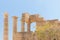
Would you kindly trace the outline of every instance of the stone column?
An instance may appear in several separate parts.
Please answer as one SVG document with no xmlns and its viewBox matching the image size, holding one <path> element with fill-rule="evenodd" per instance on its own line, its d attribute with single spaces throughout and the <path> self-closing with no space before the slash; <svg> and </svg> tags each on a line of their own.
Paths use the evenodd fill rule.
<svg viewBox="0 0 60 40">
<path fill-rule="evenodd" d="M 27 32 L 30 32 L 30 18 L 27 24 Z"/>
<path fill-rule="evenodd" d="M 22 14 L 21 25 L 21 32 L 24 32 L 25 31 L 24 27 L 25 23 L 25 14 Z"/>
<path fill-rule="evenodd" d="M 19 17 L 13 16 L 13 40 L 16 40 L 16 36 L 17 30 L 17 18 Z"/>
<path fill-rule="evenodd" d="M 21 26 L 21 32 L 24 32 L 24 26 L 25 24 L 22 20 L 21 24 L 22 28 Z"/>
<path fill-rule="evenodd" d="M 5 13 L 4 16 L 4 40 L 8 40 L 8 13 Z"/>
</svg>

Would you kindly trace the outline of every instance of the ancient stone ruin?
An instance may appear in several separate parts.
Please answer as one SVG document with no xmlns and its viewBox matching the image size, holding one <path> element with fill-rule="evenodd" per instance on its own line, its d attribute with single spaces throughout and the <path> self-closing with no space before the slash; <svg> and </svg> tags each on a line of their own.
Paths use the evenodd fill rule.
<svg viewBox="0 0 60 40">
<path fill-rule="evenodd" d="M 23 13 L 22 15 L 21 22 L 21 32 L 17 32 L 17 21 L 18 17 L 17 16 L 13 16 L 13 40 L 60 40 L 60 35 L 59 34 L 60 32 L 57 33 L 56 31 L 55 36 L 50 37 L 52 36 L 47 36 L 50 34 L 46 34 L 46 39 L 42 38 L 43 39 L 38 39 L 36 33 L 33 34 L 32 30 L 31 32 L 30 29 L 30 25 L 32 22 L 36 22 L 36 25 L 37 27 L 42 26 L 47 23 L 50 22 L 52 24 L 57 24 L 57 27 L 56 25 L 54 26 L 53 27 L 53 28 L 58 29 L 60 28 L 60 23 L 57 19 L 53 20 L 44 20 L 44 18 L 38 16 L 40 15 L 38 14 L 31 15 L 27 13 Z M 5 13 L 4 16 L 4 40 L 8 40 L 8 13 Z M 25 30 L 24 26 L 26 21 L 27 25 L 27 32 L 23 31 Z M 50 28 L 51 28 L 51 27 L 50 26 Z M 47 33 L 47 32 L 46 31 L 46 33 Z"/>
</svg>

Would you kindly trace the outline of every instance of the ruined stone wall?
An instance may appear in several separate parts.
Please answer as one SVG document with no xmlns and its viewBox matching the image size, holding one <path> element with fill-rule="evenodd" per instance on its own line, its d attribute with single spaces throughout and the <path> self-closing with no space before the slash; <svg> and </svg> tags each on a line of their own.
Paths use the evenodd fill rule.
<svg viewBox="0 0 60 40">
<path fill-rule="evenodd" d="M 22 15 L 22 21 L 21 21 L 21 32 L 17 32 L 17 17 L 15 16 L 13 17 L 13 40 L 34 40 L 37 37 L 35 36 L 35 38 L 34 38 L 34 36 L 33 36 L 33 32 L 30 31 L 30 24 L 31 24 L 31 21 L 32 19 L 31 18 L 32 16 L 31 17 L 28 14 L 24 14 Z M 27 32 L 24 31 L 26 29 L 24 28 L 25 22 L 27 23 Z M 34 20 L 33 21 L 35 21 L 35 18 L 33 17 Z M 36 16 L 36 17 L 38 17 Z M 28 17 L 27 16 L 28 16 Z M 27 18 L 26 17 L 27 17 Z"/>
<path fill-rule="evenodd" d="M 30 32 L 18 32 L 16 35 L 16 40 L 32 40 L 32 33 Z M 23 36 L 22 37 L 22 35 L 23 35 Z"/>
<path fill-rule="evenodd" d="M 38 14 L 32 15 L 30 15 L 26 13 L 24 13 L 23 15 L 22 13 L 21 26 L 21 32 L 17 32 L 17 23 L 18 17 L 17 16 L 13 16 L 13 40 L 60 40 L 60 22 L 57 20 L 46 20 L 48 21 L 44 20 L 45 19 L 41 17 L 40 18 Z M 33 32 L 31 32 L 30 27 L 30 25 L 32 22 L 36 22 L 36 25 L 37 27 L 42 26 L 49 22 L 50 23 L 53 25 L 49 28 L 49 30 L 48 30 L 44 33 L 45 35 L 44 39 L 43 37 L 40 37 L 40 39 L 38 39 L 37 34 Z M 6 12 L 4 15 L 4 40 L 8 40 L 8 14 Z M 54 31 L 56 30 L 54 29 L 58 29 L 53 36 L 50 34 L 50 31 Z M 27 32 L 25 32 L 25 21 L 27 24 Z M 54 30 L 52 30 L 52 29 L 53 29 Z"/>
</svg>

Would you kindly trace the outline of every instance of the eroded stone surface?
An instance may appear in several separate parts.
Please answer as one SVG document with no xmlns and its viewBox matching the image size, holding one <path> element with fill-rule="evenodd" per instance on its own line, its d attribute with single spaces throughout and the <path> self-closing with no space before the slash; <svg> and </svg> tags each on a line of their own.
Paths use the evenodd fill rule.
<svg viewBox="0 0 60 40">
<path fill-rule="evenodd" d="M 13 16 L 13 40 L 60 40 L 60 21 L 56 20 L 58 19 L 50 20 L 43 20 L 45 19 L 41 17 L 40 18 L 38 14 L 30 15 L 28 13 L 24 13 L 23 15 L 22 13 L 21 24 L 21 32 L 17 32 L 17 21 L 18 17 L 17 16 Z M 37 38 L 37 34 L 33 32 L 31 32 L 30 28 L 30 24 L 33 22 L 36 22 L 36 27 L 42 26 L 49 22 L 50 23 L 53 25 L 49 27 L 49 28 L 45 33 L 45 37 L 44 38 L 40 37 L 40 39 Z M 4 15 L 4 40 L 8 40 L 8 14 L 6 12 Z M 57 30 L 55 34 L 52 36 L 50 35 L 48 30 Z M 25 26 L 24 28 L 25 24 L 26 22 L 27 24 L 27 32 L 25 32 Z"/>
<path fill-rule="evenodd" d="M 8 40 L 8 13 L 5 12 L 4 17 L 4 40 Z"/>
</svg>

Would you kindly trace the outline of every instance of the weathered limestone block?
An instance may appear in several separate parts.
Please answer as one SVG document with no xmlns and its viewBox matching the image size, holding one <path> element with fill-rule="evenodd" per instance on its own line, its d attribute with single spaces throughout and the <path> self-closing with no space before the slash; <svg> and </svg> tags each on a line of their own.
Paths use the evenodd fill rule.
<svg viewBox="0 0 60 40">
<path fill-rule="evenodd" d="M 32 33 L 30 32 L 18 32 L 17 31 L 15 40 L 31 40 L 32 36 Z"/>
<path fill-rule="evenodd" d="M 22 20 L 20 21 L 25 22 L 27 23 L 29 19 L 29 16 L 31 16 L 27 13 L 23 13 L 22 16 Z"/>
</svg>

